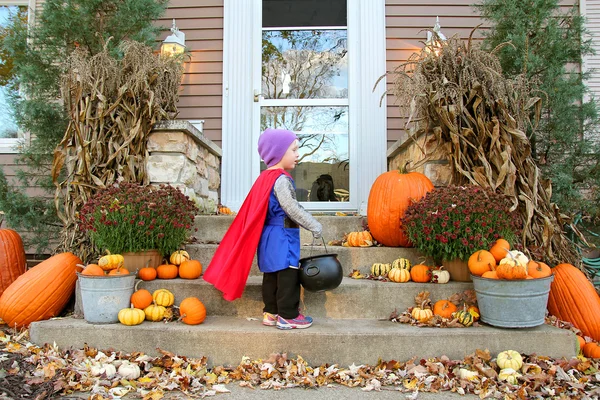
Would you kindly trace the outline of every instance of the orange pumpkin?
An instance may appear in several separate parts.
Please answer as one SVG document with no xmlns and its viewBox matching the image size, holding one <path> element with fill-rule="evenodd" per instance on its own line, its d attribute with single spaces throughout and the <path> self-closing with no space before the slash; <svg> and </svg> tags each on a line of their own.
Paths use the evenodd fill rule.
<svg viewBox="0 0 600 400">
<path fill-rule="evenodd" d="M 392 247 L 408 247 L 412 246 L 402 229 L 401 220 L 411 202 L 419 200 L 434 188 L 432 182 L 423 174 L 416 172 L 407 173 L 403 170 L 392 170 L 384 173 L 377 177 L 370 190 L 368 201 L 367 218 L 369 229 L 373 237 L 381 244 Z"/>
<path fill-rule="evenodd" d="M 108 275 L 114 276 L 115 275 L 125 275 L 129 274 L 129 272 L 126 268 L 122 267 L 120 267 L 109 271 Z"/>
<path fill-rule="evenodd" d="M 452 314 L 457 310 L 457 306 L 451 302 L 447 300 L 439 300 L 434 304 L 433 311 L 434 315 L 440 316 L 444 318 L 451 318 Z"/>
<path fill-rule="evenodd" d="M 26 257 L 21 237 L 16 231 L 9 229 L 0 229 L 0 295 L 20 276 L 26 271 Z"/>
<path fill-rule="evenodd" d="M 592 342 L 588 342 L 590 343 L 586 343 L 583 347 L 583 353 L 585 357 L 591 358 L 595 358 L 600 359 L 600 346 L 598 343 Z"/>
<path fill-rule="evenodd" d="M 415 282 L 422 283 L 430 282 L 432 274 L 429 266 L 418 264 L 412 267 L 410 271 L 411 280 Z"/>
<path fill-rule="evenodd" d="M 468 263 L 468 267 L 472 275 L 481 276 L 486 272 L 494 270 L 496 266 L 496 261 L 493 255 L 489 252 L 485 250 L 479 250 L 472 254 L 469 258 Z"/>
<path fill-rule="evenodd" d="M 206 315 L 206 309 L 202 302 L 198 299 L 194 297 L 189 297 L 181 301 L 179 308 L 180 308 L 181 321 L 185 323 L 191 325 L 195 325 L 200 324 L 205 321 Z"/>
<path fill-rule="evenodd" d="M 152 294 L 148 290 L 144 289 L 139 289 L 134 292 L 131 296 L 130 301 L 134 308 L 142 309 L 142 310 L 151 305 L 153 301 Z"/>
<path fill-rule="evenodd" d="M 179 277 L 183 279 L 196 279 L 200 277 L 202 273 L 202 267 L 201 263 L 197 260 L 190 260 L 188 261 L 184 261 L 179 267 Z"/>
<path fill-rule="evenodd" d="M 535 260 L 530 260 L 527 265 L 527 274 L 533 278 L 543 278 L 552 275 L 552 271 L 550 267 L 546 264 L 541 262 L 533 261 Z"/>
<path fill-rule="evenodd" d="M 371 234 L 367 231 L 361 231 L 359 232 L 352 232 L 347 235 L 347 239 L 343 246 L 352 247 L 368 247 L 373 245 L 373 239 Z"/>
<path fill-rule="evenodd" d="M 151 267 L 144 267 L 139 270 L 138 275 L 139 278 L 144 281 L 151 281 L 157 278 L 157 272 L 155 268 Z"/>
<path fill-rule="evenodd" d="M 62 253 L 53 256 L 27 271 L 16 279 L 4 292 L 0 298 L 0 316 L 9 326 L 18 328 L 27 327 L 31 322 L 43 320 L 58 316 L 71 297 L 74 292 L 77 277 L 76 273 L 78 269 L 77 264 L 83 263 L 80 259 L 71 253 Z"/>
<path fill-rule="evenodd" d="M 583 349 L 586 343 L 584 338 L 582 336 L 578 335 L 576 335 L 576 336 L 578 343 L 578 348 L 580 353 L 584 352 L 583 351 Z"/>
<path fill-rule="evenodd" d="M 498 276 L 496 271 L 494 270 L 495 271 L 490 271 L 486 272 L 481 276 L 482 278 L 493 279 L 500 279 Z"/>
<path fill-rule="evenodd" d="M 177 278 L 178 274 L 178 266 L 173 264 L 161 264 L 163 265 L 158 266 L 156 270 L 157 270 L 157 277 L 160 279 L 172 279 Z"/>
<path fill-rule="evenodd" d="M 105 272 L 101 267 L 96 264 L 88 264 L 83 270 L 81 273 L 82 275 L 97 276 L 104 276 Z"/>
<path fill-rule="evenodd" d="M 555 316 L 559 319 L 572 323 L 575 327 L 582 331 L 583 335 L 591 337 L 596 341 L 600 340 L 600 297 L 592 284 L 581 270 L 570 264 L 559 264 L 553 268 L 554 279 L 551 285 L 547 306 L 549 313 Z"/>
<path fill-rule="evenodd" d="M 500 260 L 499 264 L 496 268 L 497 276 L 501 279 L 513 280 L 526 279 L 527 277 L 527 266 L 522 261 L 518 259 L 509 252 L 508 252 L 506 257 Z"/>
<path fill-rule="evenodd" d="M 510 246 L 509 242 L 504 239 L 500 238 L 494 244 L 490 249 L 490 252 L 494 257 L 497 263 L 501 260 L 507 256 L 507 252 L 510 250 Z"/>
</svg>

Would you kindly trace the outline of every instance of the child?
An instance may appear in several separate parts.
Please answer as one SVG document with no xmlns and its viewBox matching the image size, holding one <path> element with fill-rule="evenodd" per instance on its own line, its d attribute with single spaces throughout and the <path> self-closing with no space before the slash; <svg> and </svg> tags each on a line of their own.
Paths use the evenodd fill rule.
<svg viewBox="0 0 600 400">
<path fill-rule="evenodd" d="M 263 325 L 276 326 L 280 329 L 309 328 L 312 324 L 312 319 L 299 313 L 300 288 L 299 275 L 300 242 L 299 225 L 312 232 L 315 238 L 321 238 L 322 228 L 320 223 L 300 206 L 296 199 L 293 178 L 285 171 L 295 168 L 298 158 L 298 139 L 293 132 L 281 129 L 266 129 L 259 138 L 258 151 L 268 168 L 262 173 L 254 184 L 239 212 L 220 245 L 204 275 L 204 279 L 223 292 L 225 299 L 230 301 L 240 297 L 243 291 L 255 252 L 257 252 L 259 269 L 264 273 L 262 291 L 265 306 L 263 310 Z"/>
</svg>

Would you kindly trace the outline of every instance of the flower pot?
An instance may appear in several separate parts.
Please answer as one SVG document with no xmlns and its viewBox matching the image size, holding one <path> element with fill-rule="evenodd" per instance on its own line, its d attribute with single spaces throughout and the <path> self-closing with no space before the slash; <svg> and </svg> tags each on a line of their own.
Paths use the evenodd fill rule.
<svg viewBox="0 0 600 400">
<path fill-rule="evenodd" d="M 466 282 L 470 282 L 472 281 L 470 273 L 467 262 L 460 259 L 456 259 L 452 260 L 446 260 L 441 263 L 450 274 L 450 280 L 455 281 Z"/>
<path fill-rule="evenodd" d="M 137 271 L 144 267 L 148 266 L 156 268 L 161 264 L 162 258 L 161 252 L 160 254 L 158 250 L 147 250 L 149 251 L 137 252 L 126 252 L 121 254 L 124 258 L 124 267 L 129 270 L 130 273 L 135 273 L 137 276 Z"/>
</svg>

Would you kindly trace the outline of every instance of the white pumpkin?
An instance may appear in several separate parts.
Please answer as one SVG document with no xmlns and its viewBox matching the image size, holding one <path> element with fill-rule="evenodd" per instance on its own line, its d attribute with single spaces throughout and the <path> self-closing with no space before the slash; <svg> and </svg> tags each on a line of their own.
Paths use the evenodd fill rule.
<svg viewBox="0 0 600 400">
<path fill-rule="evenodd" d="M 443 284 L 448 283 L 450 279 L 450 275 L 449 272 L 443 269 L 443 265 L 440 269 L 432 270 L 432 277 L 431 281 L 435 283 Z"/>
<path fill-rule="evenodd" d="M 512 368 L 504 368 L 499 372 L 498 379 L 502 381 L 505 381 L 513 385 L 517 385 L 518 384 L 518 380 L 517 378 L 522 376 L 521 374 Z"/>
<path fill-rule="evenodd" d="M 523 365 L 523 361 L 522 357 L 519 352 L 512 350 L 506 350 L 498 354 L 496 362 L 499 368 L 502 369 L 511 368 L 515 370 L 519 370 Z"/>
<path fill-rule="evenodd" d="M 526 266 L 529 261 L 529 258 L 523 253 L 521 251 L 513 250 L 508 252 L 510 253 L 510 254 L 521 263 Z"/>
<path fill-rule="evenodd" d="M 464 368 L 460 368 L 459 371 L 459 376 L 461 379 L 468 380 L 472 380 L 478 377 L 478 372 L 476 371 L 472 371 Z"/>
<path fill-rule="evenodd" d="M 117 373 L 116 368 L 114 365 L 105 363 L 99 364 L 101 363 L 96 363 L 92 365 L 90 369 L 90 373 L 94 376 L 99 376 L 103 374 L 108 378 L 113 378 L 116 374 Z"/>
<path fill-rule="evenodd" d="M 125 361 L 119 366 L 118 371 L 119 375 L 124 378 L 129 380 L 133 380 L 139 378 L 140 374 L 140 369 L 138 365 L 134 363 L 131 363 L 127 361 Z"/>
</svg>

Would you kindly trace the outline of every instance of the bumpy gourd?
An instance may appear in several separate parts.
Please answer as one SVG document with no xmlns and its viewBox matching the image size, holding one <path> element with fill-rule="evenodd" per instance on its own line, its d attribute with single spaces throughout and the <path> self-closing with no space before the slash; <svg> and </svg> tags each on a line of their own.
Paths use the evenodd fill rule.
<svg viewBox="0 0 600 400">
<path fill-rule="evenodd" d="M 399 258 L 395 260 L 394 260 L 392 264 L 392 268 L 398 268 L 403 269 L 410 270 L 411 266 L 410 260 L 409 260 L 405 258 Z"/>
<path fill-rule="evenodd" d="M 119 254 L 112 254 L 104 256 L 99 259 L 98 264 L 104 271 L 109 271 L 123 266 L 124 262 L 124 257 Z"/>
<path fill-rule="evenodd" d="M 391 269 L 391 264 L 387 263 L 374 263 L 371 268 L 371 274 L 374 276 L 382 276 L 386 274 L 388 274 Z"/>
</svg>

